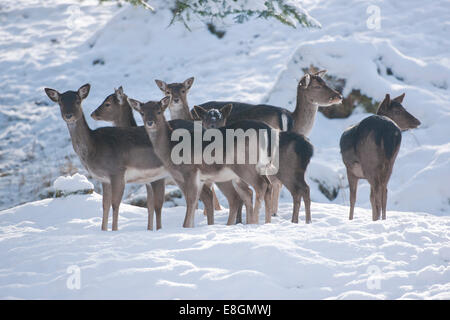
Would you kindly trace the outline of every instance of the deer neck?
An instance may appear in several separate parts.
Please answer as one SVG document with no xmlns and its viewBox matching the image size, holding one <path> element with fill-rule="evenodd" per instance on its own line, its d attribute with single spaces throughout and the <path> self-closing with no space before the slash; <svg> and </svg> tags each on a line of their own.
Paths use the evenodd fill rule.
<svg viewBox="0 0 450 320">
<path fill-rule="evenodd" d="M 303 90 L 299 89 L 297 93 L 297 99 L 295 111 L 292 114 L 294 122 L 293 130 L 294 132 L 308 136 L 312 129 L 314 124 L 316 114 L 318 109 L 318 105 L 312 103 L 308 100 L 306 95 Z"/>
<path fill-rule="evenodd" d="M 154 131 L 147 130 L 149 137 L 151 141 L 156 154 L 160 159 L 166 165 L 170 163 L 171 155 L 171 150 L 170 145 L 172 130 L 167 121 L 164 121 L 162 124 L 158 125 L 158 129 Z"/>
<path fill-rule="evenodd" d="M 92 136 L 92 131 L 89 127 L 83 114 L 81 118 L 72 123 L 67 123 L 72 143 L 74 150 L 83 162 L 95 153 L 95 147 L 94 140 Z"/>
<path fill-rule="evenodd" d="M 121 118 L 116 121 L 114 121 L 114 125 L 118 127 L 135 127 L 138 125 L 137 124 L 134 117 L 131 106 L 126 101 L 121 107 L 122 111 L 121 112 Z"/>
<path fill-rule="evenodd" d="M 170 115 L 172 120 L 178 119 L 185 120 L 193 120 L 193 118 L 189 110 L 189 108 L 187 102 L 186 103 L 172 104 L 169 108 Z"/>
</svg>

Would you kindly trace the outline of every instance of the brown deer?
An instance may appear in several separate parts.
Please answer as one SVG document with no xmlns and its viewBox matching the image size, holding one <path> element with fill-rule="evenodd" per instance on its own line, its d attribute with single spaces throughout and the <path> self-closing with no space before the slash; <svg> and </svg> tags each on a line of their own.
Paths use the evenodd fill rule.
<svg viewBox="0 0 450 320">
<path fill-rule="evenodd" d="M 297 134 L 293 132 L 281 132 L 279 138 L 279 162 L 283 165 L 280 165 L 278 171 L 275 176 L 269 176 L 272 183 L 276 180 L 285 185 L 292 195 L 294 204 L 293 209 L 292 222 L 298 223 L 298 218 L 302 196 L 305 204 L 305 223 L 311 223 L 311 215 L 310 206 L 311 204 L 309 187 L 305 180 L 305 172 L 313 154 L 313 147 L 309 141 L 302 135 Z M 194 106 L 196 114 L 201 120 L 205 128 L 220 128 L 225 125 L 230 114 L 232 105 L 229 104 L 219 109 L 212 109 L 206 110 L 199 106 Z M 239 125 L 239 122 L 234 123 Z"/>
<path fill-rule="evenodd" d="M 291 112 L 283 108 L 262 104 L 257 105 L 237 102 L 224 101 L 212 101 L 199 105 L 205 109 L 217 109 L 229 103 L 233 104 L 233 110 L 228 118 L 227 123 L 231 124 L 244 119 L 262 121 L 274 128 L 284 131 L 292 131 L 307 137 L 310 133 L 313 127 L 315 121 L 315 117 L 319 106 L 330 106 L 341 102 L 342 98 L 341 94 L 329 87 L 322 78 L 326 71 L 326 69 L 315 73 L 306 73 L 300 80 L 297 87 L 297 97 L 295 110 Z M 272 201 L 273 205 L 272 212 L 276 214 L 278 207 L 278 201 L 281 188 L 280 184 L 274 183 Z"/>
<path fill-rule="evenodd" d="M 340 147 L 343 161 L 346 167 L 350 191 L 350 207 L 349 220 L 353 219 L 356 198 L 358 179 L 367 179 L 371 187 L 370 198 L 372 210 L 372 221 L 380 220 L 380 214 L 382 211 L 382 220 L 386 219 L 387 187 L 401 143 L 401 131 L 417 128 L 420 124 L 420 121 L 406 111 L 402 104 L 405 94 L 403 94 L 391 100 L 389 94 L 386 94 L 385 98 L 378 107 L 377 114 L 368 117 L 357 124 L 347 129 L 342 135 L 340 141 Z"/>
<path fill-rule="evenodd" d="M 114 89 L 114 93 L 107 96 L 100 106 L 95 110 L 91 113 L 91 117 L 95 120 L 99 120 L 108 122 L 112 122 L 116 127 L 137 127 L 137 125 L 133 113 L 132 109 L 129 105 L 127 100 L 127 96 L 124 92 L 121 85 L 118 89 Z"/>
<path fill-rule="evenodd" d="M 45 92 L 51 100 L 59 104 L 62 118 L 66 122 L 71 138 L 73 147 L 83 165 L 91 175 L 102 183 L 103 193 L 103 209 L 102 230 L 107 231 L 109 211 L 112 205 L 113 213 L 112 231 L 118 230 L 118 220 L 119 208 L 124 189 L 126 183 L 147 183 L 157 181 L 169 176 L 162 163 L 156 155 L 144 127 L 129 128 L 105 127 L 91 130 L 86 122 L 81 105 L 82 101 L 88 96 L 90 89 L 90 84 L 85 84 L 76 91 L 67 91 L 62 94 L 53 89 L 45 88 Z M 153 230 L 153 215 L 152 204 L 149 203 L 149 209 L 148 229 Z M 161 228 L 161 216 L 157 213 L 157 228 Z"/>
<path fill-rule="evenodd" d="M 94 120 L 99 120 L 113 123 L 117 127 L 137 127 L 137 125 L 133 114 L 133 110 L 128 103 L 127 97 L 123 90 L 122 85 L 118 89 L 114 89 L 114 93 L 107 96 L 100 106 L 90 114 Z M 162 179 L 146 184 L 147 196 L 147 206 L 149 217 L 153 215 L 153 211 L 155 212 L 157 223 L 156 229 L 160 229 L 162 227 L 161 222 L 161 215 L 165 194 L 165 179 Z"/>
<path fill-rule="evenodd" d="M 224 144 L 222 163 L 215 162 L 208 165 L 202 158 L 203 153 L 208 144 L 204 142 L 201 146 L 201 160 L 198 164 L 194 161 L 175 163 L 172 154 L 177 143 L 172 140 L 175 126 L 165 120 L 164 113 L 170 102 L 170 97 L 165 97 L 160 101 L 150 101 L 145 104 L 133 99 L 129 99 L 130 105 L 142 115 L 145 127 L 158 155 L 184 194 L 187 204 L 186 216 L 183 227 L 194 227 L 194 218 L 195 204 L 198 199 L 199 189 L 206 183 L 220 183 L 232 181 L 236 182 L 242 180 L 254 188 L 257 198 L 248 223 L 258 223 L 258 214 L 263 198 L 266 205 L 266 223 L 270 210 L 271 184 L 267 177 L 258 173 L 257 164 L 248 163 L 238 164 L 237 155 L 245 153 L 245 160 L 249 158 L 250 143 L 246 139 L 243 146 Z M 232 152 L 234 157 L 230 163 L 226 158 L 226 152 Z M 194 126 L 193 121 L 183 121 L 187 124 Z M 222 136 L 226 136 L 225 129 L 221 127 Z M 234 130 L 238 127 L 226 126 L 227 129 Z M 195 152 L 195 142 L 189 145 Z M 189 135 L 195 136 L 194 130 L 190 130 Z M 261 127 L 269 129 L 269 127 L 261 123 Z"/>
<path fill-rule="evenodd" d="M 160 90 L 164 93 L 164 95 L 170 98 L 169 106 L 169 110 L 172 120 L 178 119 L 187 120 L 194 120 L 194 119 L 190 112 L 187 99 L 187 94 L 192 86 L 194 81 L 194 77 L 190 77 L 181 83 L 172 83 L 168 84 L 161 80 L 154 80 Z M 214 209 L 216 210 L 220 210 L 222 209 L 216 195 L 213 187 L 210 188 L 213 193 Z"/>
</svg>

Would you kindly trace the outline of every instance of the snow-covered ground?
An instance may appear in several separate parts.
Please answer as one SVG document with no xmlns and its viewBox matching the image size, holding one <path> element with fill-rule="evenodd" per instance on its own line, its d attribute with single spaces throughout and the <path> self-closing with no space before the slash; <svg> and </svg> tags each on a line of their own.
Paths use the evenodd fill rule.
<svg viewBox="0 0 450 320">
<path fill-rule="evenodd" d="M 315 299 L 330 298 L 359 299 L 431 298 L 450 299 L 450 217 L 438 217 L 423 213 L 389 212 L 387 221 L 372 223 L 368 209 L 357 209 L 354 221 L 347 221 L 348 208 L 340 205 L 312 203 L 313 223 L 306 226 L 303 217 L 299 224 L 290 223 L 292 204 L 284 202 L 280 205 L 280 216 L 274 218 L 272 224 L 225 226 L 228 210 L 216 212 L 216 224 L 208 227 L 201 210 L 197 210 L 195 229 L 185 229 L 180 226 L 184 216 L 184 207 L 164 208 L 162 229 L 157 232 L 146 231 L 147 213 L 145 209 L 123 204 L 120 209 L 119 232 L 100 232 L 101 195 L 93 194 L 41 200 L 0 212 L 0 298 L 53 299 L 91 298 L 182 299 Z"/>
<path fill-rule="evenodd" d="M 229 24 L 224 38 L 218 40 L 201 24 L 192 23 L 190 32 L 179 23 L 169 27 L 170 13 L 161 1 L 153 1 L 156 13 L 125 5 L 121 9 L 111 2 L 99 6 L 97 0 L 69 0 L 23 1 L 3 0 L 0 6 L 0 210 L 38 199 L 58 176 L 76 172 L 86 173 L 73 151 L 66 125 L 61 119 L 59 108 L 48 100 L 42 88 L 49 87 L 62 91 L 76 89 L 88 81 L 93 87 L 83 105 L 86 116 L 93 111 L 114 88 L 122 85 L 129 96 L 141 100 L 160 99 L 161 93 L 153 81 L 180 82 L 194 75 L 195 81 L 189 95 L 190 106 L 210 100 L 232 100 L 269 103 L 294 109 L 295 87 L 305 68 L 313 64 L 346 81 L 345 94 L 355 89 L 376 100 L 406 92 L 404 106 L 422 122 L 421 128 L 405 133 L 389 187 L 387 222 L 370 222 L 369 185 L 360 181 L 355 222 L 347 222 L 348 188 L 338 146 L 339 137 L 345 128 L 368 115 L 359 110 L 347 119 L 329 120 L 319 113 L 311 137 L 316 151 L 307 173 L 312 192 L 312 225 L 294 225 L 289 222 L 291 207 L 289 194 L 284 190 L 279 217 L 270 225 L 225 227 L 227 210 L 217 214 L 217 226 L 206 226 L 199 210 L 194 231 L 181 229 L 184 207 L 164 209 L 163 230 L 153 233 L 145 231 L 146 210 L 125 205 L 121 209 L 118 233 L 100 233 L 101 203 L 97 194 L 39 201 L 0 212 L 0 296 L 24 298 L 94 298 L 319 298 L 332 297 L 355 298 L 449 298 L 450 132 L 450 4 L 446 1 L 381 1 L 315 0 L 301 1 L 309 14 L 321 23 L 322 29 L 292 29 L 275 21 L 253 20 L 241 25 Z M 70 264 L 81 267 L 81 290 L 68 290 L 66 284 Z M 338 188 L 338 196 L 332 203 L 320 192 L 316 180 Z M 372 24 L 373 4 L 379 9 L 381 19 L 379 29 Z M 143 190 L 131 185 L 124 198 L 128 200 Z M 91 127 L 108 125 L 88 118 Z"/>
</svg>

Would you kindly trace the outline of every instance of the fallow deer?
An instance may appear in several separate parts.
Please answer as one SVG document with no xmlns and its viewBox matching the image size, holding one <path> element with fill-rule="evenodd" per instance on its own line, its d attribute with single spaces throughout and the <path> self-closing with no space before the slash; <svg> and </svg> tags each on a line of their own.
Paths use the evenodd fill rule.
<svg viewBox="0 0 450 320">
<path fill-rule="evenodd" d="M 298 217 L 300 208 L 301 198 L 303 197 L 305 208 L 305 223 L 312 223 L 310 207 L 311 204 L 309 187 L 305 180 L 305 172 L 313 154 L 313 147 L 309 140 L 302 135 L 292 132 L 280 132 L 279 139 L 279 161 L 280 165 L 275 176 L 267 176 L 271 179 L 272 183 L 276 180 L 280 181 L 290 192 L 293 198 L 293 208 L 292 223 L 298 223 Z M 227 123 L 227 119 L 231 113 L 232 104 L 228 104 L 219 109 L 212 109 L 206 110 L 199 106 L 193 106 L 196 114 L 202 122 L 205 128 L 221 128 Z"/>
<path fill-rule="evenodd" d="M 350 206 L 349 219 L 353 220 L 355 202 L 356 202 L 357 185 L 359 179 L 367 179 L 371 187 L 370 198 L 372 210 L 372 221 L 380 220 L 380 214 L 382 211 L 382 220 L 386 219 L 387 187 L 400 146 L 402 137 L 400 132 L 410 129 L 414 129 L 420 125 L 420 121 L 406 111 L 402 104 L 405 94 L 403 94 L 391 100 L 388 93 L 379 106 L 376 115 L 369 116 L 357 124 L 347 129 L 342 135 L 340 141 L 340 147 L 343 161 L 346 167 L 350 191 Z"/>
<path fill-rule="evenodd" d="M 264 198 L 266 206 L 266 223 L 270 210 L 271 185 L 266 176 L 260 175 L 256 164 L 246 162 L 242 164 L 238 164 L 236 157 L 240 154 L 245 153 L 245 159 L 249 158 L 248 154 L 250 148 L 249 143 L 246 139 L 243 146 L 238 146 L 234 145 L 231 147 L 225 142 L 223 146 L 225 151 L 231 148 L 234 156 L 231 163 L 225 159 L 227 151 L 222 153 L 225 158 L 219 163 L 215 162 L 208 165 L 201 157 L 200 163 L 193 162 L 187 163 L 174 163 L 172 157 L 172 153 L 177 143 L 172 141 L 174 129 L 169 122 L 165 119 L 164 112 L 169 105 L 170 97 L 165 97 L 160 101 L 150 101 L 145 104 L 133 99 L 129 99 L 130 105 L 142 115 L 145 127 L 150 139 L 155 147 L 156 152 L 184 194 L 187 204 L 187 209 L 183 227 L 194 227 L 194 216 L 195 204 L 198 199 L 199 188 L 201 188 L 204 183 L 236 181 L 242 180 L 254 188 L 256 195 L 256 199 L 254 208 L 248 223 L 257 223 L 259 209 Z M 202 143 L 201 148 L 202 154 L 208 143 Z M 195 152 L 195 142 L 190 145 Z M 263 128 L 271 129 L 267 126 L 260 123 Z M 225 127 L 232 130 L 237 129 L 231 126 Z M 184 121 L 188 124 L 195 125 L 190 121 Z M 195 133 L 191 129 L 190 133 L 193 137 Z M 223 129 L 222 136 L 226 136 Z M 242 125 L 238 127 L 246 127 Z"/>
<path fill-rule="evenodd" d="M 108 226 L 108 218 L 111 205 L 113 210 L 112 231 L 118 230 L 118 222 L 119 208 L 124 189 L 126 183 L 147 183 L 159 180 L 168 176 L 163 164 L 156 155 L 144 127 L 129 128 L 105 127 L 91 130 L 86 122 L 81 105 L 83 100 L 88 96 L 90 89 L 90 84 L 85 84 L 76 91 L 68 91 L 61 93 L 53 89 L 45 88 L 45 92 L 51 100 L 59 104 L 62 118 L 66 122 L 71 138 L 73 147 L 83 165 L 91 175 L 102 183 L 103 193 L 103 216 L 101 229 L 106 231 Z M 148 230 L 153 230 L 153 211 L 149 208 Z M 161 226 L 161 217 L 157 215 L 157 228 Z"/>
<path fill-rule="evenodd" d="M 99 107 L 91 113 L 91 117 L 95 120 L 99 120 L 113 123 L 117 127 L 137 127 L 137 125 L 133 114 L 133 110 L 128 103 L 127 97 L 123 90 L 122 85 L 117 89 L 115 89 L 113 94 L 108 95 Z M 161 213 L 164 201 L 165 193 L 165 179 L 162 179 L 146 184 L 147 196 L 147 206 L 149 217 L 153 215 L 153 211 L 155 212 L 157 223 L 156 229 L 160 229 L 162 227 L 161 222 Z"/>
<path fill-rule="evenodd" d="M 161 80 L 154 80 L 160 90 L 164 93 L 165 96 L 170 97 L 169 108 L 169 112 L 172 120 L 178 119 L 187 120 L 194 120 L 194 119 L 190 112 L 187 99 L 187 94 L 192 86 L 194 81 L 194 77 L 190 77 L 181 83 L 167 83 Z M 214 210 L 220 210 L 222 209 L 216 195 L 214 191 L 214 187 L 211 185 L 211 191 L 213 192 Z"/>
</svg>

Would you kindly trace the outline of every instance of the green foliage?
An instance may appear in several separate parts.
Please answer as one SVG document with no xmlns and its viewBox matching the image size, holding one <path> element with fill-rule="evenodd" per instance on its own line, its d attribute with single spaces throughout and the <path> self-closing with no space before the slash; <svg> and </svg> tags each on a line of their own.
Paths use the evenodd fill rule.
<svg viewBox="0 0 450 320">
<path fill-rule="evenodd" d="M 300 5 L 296 4 L 292 1 L 282 0 L 263 0 L 259 1 L 255 0 L 168 0 L 173 4 L 171 5 L 173 16 L 171 23 L 172 24 L 176 21 L 183 23 L 189 30 L 189 21 L 194 17 L 198 18 L 205 23 L 214 23 L 224 19 L 229 16 L 233 18 L 236 23 L 243 23 L 247 21 L 251 18 L 274 18 L 282 23 L 295 28 L 298 25 L 305 27 L 320 27 L 320 24 L 306 14 L 302 9 Z M 159 0 L 98 0 L 101 2 L 109 1 L 128 2 L 136 6 L 143 6 L 148 9 L 152 9 L 152 2 L 156 2 Z"/>
</svg>

